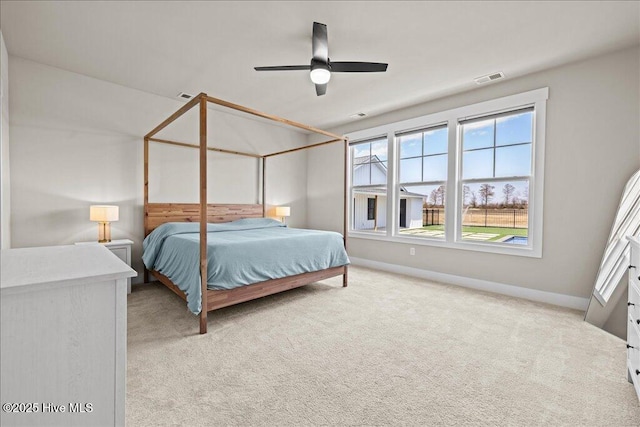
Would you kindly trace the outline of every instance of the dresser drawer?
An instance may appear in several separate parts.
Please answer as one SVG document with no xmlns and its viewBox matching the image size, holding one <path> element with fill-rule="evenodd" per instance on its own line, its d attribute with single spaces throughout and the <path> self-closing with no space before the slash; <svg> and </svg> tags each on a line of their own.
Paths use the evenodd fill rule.
<svg viewBox="0 0 640 427">
<path fill-rule="evenodd" d="M 636 321 L 640 319 L 640 285 L 634 280 L 629 280 L 628 299 L 628 312 L 631 317 L 636 320 Z"/>
<path fill-rule="evenodd" d="M 640 351 L 640 335 L 638 326 L 635 319 L 629 314 L 628 318 L 627 333 L 627 343 L 631 346 Z"/>
<path fill-rule="evenodd" d="M 632 240 L 630 251 L 630 266 L 636 267 L 630 269 L 630 274 L 633 274 L 637 280 L 640 273 L 640 248 L 638 248 Z"/>
<path fill-rule="evenodd" d="M 629 271 L 629 282 L 634 284 L 636 288 L 636 290 L 640 290 L 640 276 L 639 278 L 640 272 L 640 267 L 635 267 L 637 268 L 630 268 Z"/>
<path fill-rule="evenodd" d="M 628 318 L 629 322 L 628 327 L 628 337 L 627 342 L 628 346 L 627 353 L 627 363 L 629 378 L 632 381 L 640 400 L 640 336 L 639 329 L 635 323 L 636 320 L 629 316 Z"/>
</svg>

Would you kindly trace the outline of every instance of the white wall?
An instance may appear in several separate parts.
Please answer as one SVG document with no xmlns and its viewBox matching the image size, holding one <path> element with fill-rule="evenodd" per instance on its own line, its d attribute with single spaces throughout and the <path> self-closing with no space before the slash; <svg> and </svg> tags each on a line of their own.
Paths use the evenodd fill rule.
<svg viewBox="0 0 640 427">
<path fill-rule="evenodd" d="M 407 213 L 406 211 L 407 219 L 407 228 L 419 228 L 423 226 L 423 199 L 417 198 L 407 198 Z"/>
<path fill-rule="evenodd" d="M 143 236 L 143 136 L 180 107 L 184 103 L 10 56 L 11 132 L 12 247 L 57 245 L 97 239 L 97 225 L 88 220 L 89 205 L 97 203 L 120 205 L 120 220 L 112 224 L 113 239 L 128 238 L 134 240 L 133 263 L 138 272 L 142 272 L 141 247 Z M 306 142 L 303 134 L 248 119 L 240 119 L 233 115 L 212 112 L 209 122 L 212 143 L 224 143 L 224 148 L 263 153 L 287 148 Z M 197 149 L 169 147 L 153 143 L 150 148 L 152 201 L 167 201 L 163 194 L 184 195 L 184 201 L 197 201 Z M 294 226 L 306 226 L 306 152 L 271 160 L 267 172 L 267 203 L 292 205 L 292 215 L 287 222 Z M 211 154 L 209 162 L 210 174 L 208 183 L 210 202 L 255 202 L 259 185 L 254 180 L 257 174 L 257 162 Z M 197 122 L 190 128 L 189 117 L 185 117 L 177 126 L 157 136 L 197 143 Z"/>
<path fill-rule="evenodd" d="M 354 195 L 354 201 L 352 213 L 352 217 L 348 220 L 350 225 L 353 229 L 360 230 L 373 231 L 375 226 L 378 230 L 386 228 L 386 205 L 387 196 L 377 195 L 376 209 L 376 220 L 368 220 L 368 200 L 376 198 L 376 194 L 366 193 L 358 193 Z"/>
<path fill-rule="evenodd" d="M 11 238 L 10 221 L 11 217 L 10 194 L 10 159 L 9 140 L 10 136 L 9 125 L 9 80 L 8 73 L 9 69 L 8 60 L 8 55 L 2 33 L 0 32 L 0 112 L 1 119 L 0 126 L 0 248 L 5 249 L 11 247 Z"/>
<path fill-rule="evenodd" d="M 270 157 L 267 161 L 267 171 L 266 175 L 267 187 L 267 192 L 266 197 L 268 209 L 267 216 L 275 216 L 275 206 L 289 206 L 291 209 L 291 216 L 286 219 L 286 224 L 292 227 L 306 228 L 307 206 L 306 194 L 307 180 L 306 166 L 307 154 L 307 150 L 303 150 L 274 157 Z"/>
<path fill-rule="evenodd" d="M 350 255 L 365 259 L 573 296 L 588 297 L 592 291 L 598 267 L 623 188 L 627 180 L 640 166 L 638 155 L 640 104 L 640 50 L 636 47 L 579 62 L 486 86 L 476 90 L 361 121 L 333 130 L 342 134 L 548 86 L 550 90 L 547 111 L 544 205 L 544 245 L 542 259 L 493 254 L 416 245 L 416 256 L 409 256 L 409 245 L 352 238 L 348 241 Z M 342 152 L 339 146 L 327 146 L 308 152 L 308 227 L 342 231 Z"/>
</svg>

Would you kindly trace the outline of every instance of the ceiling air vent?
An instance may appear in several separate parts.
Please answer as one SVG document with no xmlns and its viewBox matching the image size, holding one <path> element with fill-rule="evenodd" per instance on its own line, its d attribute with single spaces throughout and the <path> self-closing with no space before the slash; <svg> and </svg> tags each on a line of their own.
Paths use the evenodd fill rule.
<svg viewBox="0 0 640 427">
<path fill-rule="evenodd" d="M 193 95 L 182 92 L 181 92 L 176 96 L 180 99 L 185 100 L 189 100 L 193 98 Z"/>
<path fill-rule="evenodd" d="M 504 78 L 504 73 L 500 72 L 496 72 L 498 73 L 494 73 L 474 79 L 477 85 L 478 84 L 483 84 L 500 79 Z"/>
</svg>

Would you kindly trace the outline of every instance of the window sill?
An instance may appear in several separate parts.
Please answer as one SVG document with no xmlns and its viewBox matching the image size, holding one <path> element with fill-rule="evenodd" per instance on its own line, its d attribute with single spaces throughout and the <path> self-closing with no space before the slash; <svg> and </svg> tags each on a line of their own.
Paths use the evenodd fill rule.
<svg viewBox="0 0 640 427">
<path fill-rule="evenodd" d="M 419 237 L 377 235 L 372 233 L 350 231 L 347 236 L 352 239 L 374 240 L 412 245 L 429 246 L 460 250 L 500 254 L 501 255 L 506 255 L 536 258 L 542 258 L 542 252 L 541 248 L 524 247 L 513 247 L 507 244 L 474 242 L 459 241 L 455 242 L 449 242 L 442 239 Z"/>
</svg>

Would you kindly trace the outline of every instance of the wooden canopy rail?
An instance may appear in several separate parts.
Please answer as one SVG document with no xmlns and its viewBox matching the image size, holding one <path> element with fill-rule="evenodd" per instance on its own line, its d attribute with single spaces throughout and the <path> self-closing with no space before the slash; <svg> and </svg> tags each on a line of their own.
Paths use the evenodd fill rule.
<svg viewBox="0 0 640 427">
<path fill-rule="evenodd" d="M 264 156 L 254 154 L 236 151 L 217 148 L 211 147 L 207 147 L 207 150 L 212 151 L 225 153 L 238 155 L 245 156 L 262 159 Z M 172 145 L 187 147 L 195 148 L 199 148 L 200 146 L 196 144 L 192 144 L 167 140 L 163 139 L 149 138 L 149 141 L 162 143 Z"/>
<path fill-rule="evenodd" d="M 199 317 L 201 335 L 207 332 L 207 312 L 213 310 L 307 284 L 330 277 L 343 275 L 343 286 L 347 287 L 348 275 L 348 266 L 339 267 L 262 282 L 228 290 L 208 290 L 207 285 L 207 222 L 226 222 L 234 219 L 266 216 L 266 163 L 267 158 L 342 141 L 344 145 L 344 179 L 343 232 L 345 250 L 347 246 L 347 212 L 348 194 L 347 182 L 348 164 L 348 142 L 347 138 L 323 130 L 208 96 L 204 93 L 200 93 L 144 136 L 144 219 L 145 237 L 154 229 L 163 223 L 171 221 L 198 221 L 200 237 L 200 260 L 199 264 L 201 281 L 202 307 Z M 207 146 L 207 103 L 211 103 L 314 133 L 330 137 L 328 141 L 262 155 Z M 199 203 L 184 204 L 172 203 L 149 203 L 149 142 L 159 143 L 199 149 L 200 186 Z M 262 205 L 237 205 L 207 204 L 207 151 L 212 151 L 262 159 Z M 199 144 L 192 144 L 153 137 L 196 105 L 199 105 Z M 181 297 L 186 300 L 185 294 L 165 276 L 155 271 L 150 271 L 157 279 Z M 144 277 L 145 282 L 149 282 L 149 271 L 145 268 Z"/>
</svg>

